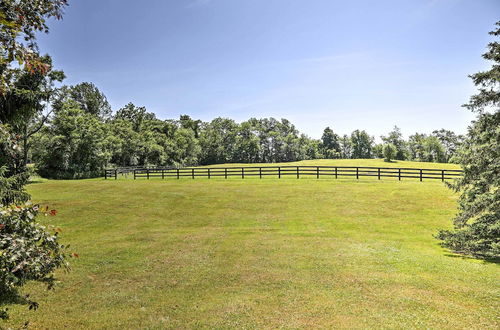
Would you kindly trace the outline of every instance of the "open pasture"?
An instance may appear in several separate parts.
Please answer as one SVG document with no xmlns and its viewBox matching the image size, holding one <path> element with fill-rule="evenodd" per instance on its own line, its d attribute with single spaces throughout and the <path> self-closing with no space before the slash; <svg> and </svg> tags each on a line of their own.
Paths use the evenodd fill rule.
<svg viewBox="0 0 500 330">
<path fill-rule="evenodd" d="M 41 219 L 61 227 L 63 238 L 81 258 L 72 261 L 73 272 L 57 272 L 62 284 L 49 293 L 38 285 L 27 288 L 40 303 L 39 311 L 27 311 L 26 305 L 11 307 L 13 325 L 29 319 L 31 327 L 52 329 L 65 328 L 287 328 L 404 328 L 493 329 L 499 327 L 499 264 L 455 256 L 440 247 L 433 236 L 439 228 L 449 228 L 456 209 L 456 197 L 441 181 L 351 179 L 325 180 L 267 178 L 262 180 L 108 180 L 100 179 L 73 181 L 42 180 L 29 186 L 34 201 L 58 209 L 58 216 Z M 438 167 L 457 168 L 452 165 L 416 163 L 416 167 Z M 362 161 L 352 161 L 359 166 L 371 166 Z"/>
</svg>

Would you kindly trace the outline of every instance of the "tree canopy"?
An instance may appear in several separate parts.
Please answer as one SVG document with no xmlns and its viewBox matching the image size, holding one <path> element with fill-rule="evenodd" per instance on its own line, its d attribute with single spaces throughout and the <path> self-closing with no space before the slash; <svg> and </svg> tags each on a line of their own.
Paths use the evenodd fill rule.
<svg viewBox="0 0 500 330">
<path fill-rule="evenodd" d="M 67 6 L 67 0 L 2 0 L 0 3 L 0 95 L 5 94 L 11 87 L 12 72 L 15 68 L 12 63 L 16 61 L 19 66 L 33 73 L 36 72 L 42 73 L 46 72 L 49 68 L 47 64 L 38 54 L 38 49 L 36 39 L 36 32 L 43 32 L 48 33 L 49 29 L 47 23 L 47 19 L 53 17 L 57 19 L 61 19 L 65 6 Z"/>
</svg>

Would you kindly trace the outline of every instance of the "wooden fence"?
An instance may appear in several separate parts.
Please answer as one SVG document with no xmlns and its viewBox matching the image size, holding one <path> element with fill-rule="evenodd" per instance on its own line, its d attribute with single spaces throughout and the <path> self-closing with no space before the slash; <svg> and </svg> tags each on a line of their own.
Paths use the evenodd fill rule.
<svg viewBox="0 0 500 330">
<path fill-rule="evenodd" d="M 113 177 L 119 174 L 121 175 L 134 173 L 134 171 L 143 171 L 159 169 L 160 170 L 167 170 L 176 169 L 176 167 L 167 167 L 147 166 L 130 166 L 126 167 L 122 167 L 111 169 L 105 169 L 105 177 Z"/>
<path fill-rule="evenodd" d="M 159 178 L 163 179 L 172 178 L 180 179 L 181 178 L 208 178 L 223 177 L 226 179 L 230 177 L 239 177 L 243 179 L 246 177 L 257 177 L 262 178 L 268 176 L 279 178 L 284 176 L 307 177 L 323 178 L 354 177 L 358 179 L 361 177 L 377 177 L 379 180 L 384 177 L 398 178 L 398 180 L 405 178 L 415 178 L 421 181 L 424 179 L 437 179 L 443 181 L 460 177 L 462 174 L 462 170 L 434 169 L 404 168 L 374 167 L 332 166 L 267 166 L 263 167 L 195 167 L 175 168 L 169 167 L 161 168 L 157 167 L 151 168 L 127 168 L 105 169 L 105 179 L 112 178 L 117 179 L 119 175 L 131 173 L 134 179 L 144 178 L 148 179 L 153 178 Z"/>
</svg>

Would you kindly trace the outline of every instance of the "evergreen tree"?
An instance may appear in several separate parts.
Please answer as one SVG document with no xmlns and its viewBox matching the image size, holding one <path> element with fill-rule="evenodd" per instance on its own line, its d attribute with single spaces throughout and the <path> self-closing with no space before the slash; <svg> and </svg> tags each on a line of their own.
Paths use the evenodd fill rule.
<svg viewBox="0 0 500 330">
<path fill-rule="evenodd" d="M 482 57 L 493 62 L 492 68 L 487 71 L 477 73 L 470 76 L 475 84 L 479 88 L 479 92 L 471 97 L 469 103 L 464 105 L 468 109 L 477 114 L 477 118 L 469 128 L 459 159 L 464 171 L 463 177 L 457 180 L 452 186 L 455 191 L 460 192 L 459 203 L 459 211 L 454 221 L 454 230 L 443 230 L 439 232 L 438 237 L 443 240 L 442 245 L 454 251 L 480 257 L 491 258 L 500 258 L 500 79 L 500 44 L 497 40 L 488 44 L 488 50 Z M 495 24 L 499 27 L 490 33 L 496 37 L 500 36 L 500 21 Z"/>
</svg>

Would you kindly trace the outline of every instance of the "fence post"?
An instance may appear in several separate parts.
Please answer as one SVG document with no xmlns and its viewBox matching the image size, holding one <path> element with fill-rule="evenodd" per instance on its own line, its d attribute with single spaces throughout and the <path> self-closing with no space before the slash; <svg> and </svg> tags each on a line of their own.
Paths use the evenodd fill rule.
<svg viewBox="0 0 500 330">
<path fill-rule="evenodd" d="M 227 167 L 226 169 L 225 167 L 224 172 L 225 179 L 227 179 Z"/>
<path fill-rule="evenodd" d="M 398 171 L 398 180 L 401 181 L 401 168 L 399 168 Z"/>
<path fill-rule="evenodd" d="M 378 170 L 378 179 L 379 181 L 381 177 L 381 173 L 380 175 L 381 172 L 381 170 L 379 167 Z"/>
<path fill-rule="evenodd" d="M 244 167 L 242 167 L 241 170 L 241 176 L 243 180 L 244 178 Z"/>
<path fill-rule="evenodd" d="M 338 174 L 337 167 L 335 167 L 335 178 L 337 179 L 338 178 Z"/>
<path fill-rule="evenodd" d="M 106 168 L 105 171 L 105 179 L 107 179 L 107 173 L 108 173 Z"/>
<path fill-rule="evenodd" d="M 259 167 L 259 178 L 262 179 L 262 167 Z"/>
<path fill-rule="evenodd" d="M 180 171 L 178 167 L 177 169 L 177 179 L 181 178 L 180 177 Z"/>
<path fill-rule="evenodd" d="M 161 171 L 162 177 L 162 181 L 164 178 L 164 168 L 162 168 Z"/>
<path fill-rule="evenodd" d="M 117 179 L 117 175 L 118 169 L 115 169 L 115 181 Z"/>
<path fill-rule="evenodd" d="M 316 170 L 317 174 L 316 172 L 317 179 L 319 179 L 319 175 L 320 175 L 319 171 L 319 167 L 318 165 Z"/>
<path fill-rule="evenodd" d="M 208 179 L 210 179 L 211 175 L 210 177 L 210 173 L 211 169 L 209 167 L 208 169 Z"/>
<path fill-rule="evenodd" d="M 444 178 L 445 170 L 442 170 L 442 174 L 441 172 L 442 176 L 441 174 L 442 178 L 443 183 L 444 182 Z"/>
<path fill-rule="evenodd" d="M 134 180 L 136 180 L 136 169 L 134 169 L 133 172 L 134 176 Z"/>
<path fill-rule="evenodd" d="M 420 169 L 420 180 L 422 183 L 422 169 Z"/>
<path fill-rule="evenodd" d="M 356 179 L 359 179 L 359 167 L 356 167 Z"/>
<path fill-rule="evenodd" d="M 192 170 L 192 179 L 195 179 L 195 171 L 193 167 Z"/>
<path fill-rule="evenodd" d="M 278 178 L 281 178 L 281 167 L 278 167 Z"/>
<path fill-rule="evenodd" d="M 297 166 L 296 169 L 296 174 L 298 180 L 299 178 L 299 166 Z"/>
<path fill-rule="evenodd" d="M 146 168 L 147 178 L 149 181 L 149 168 Z"/>
</svg>

